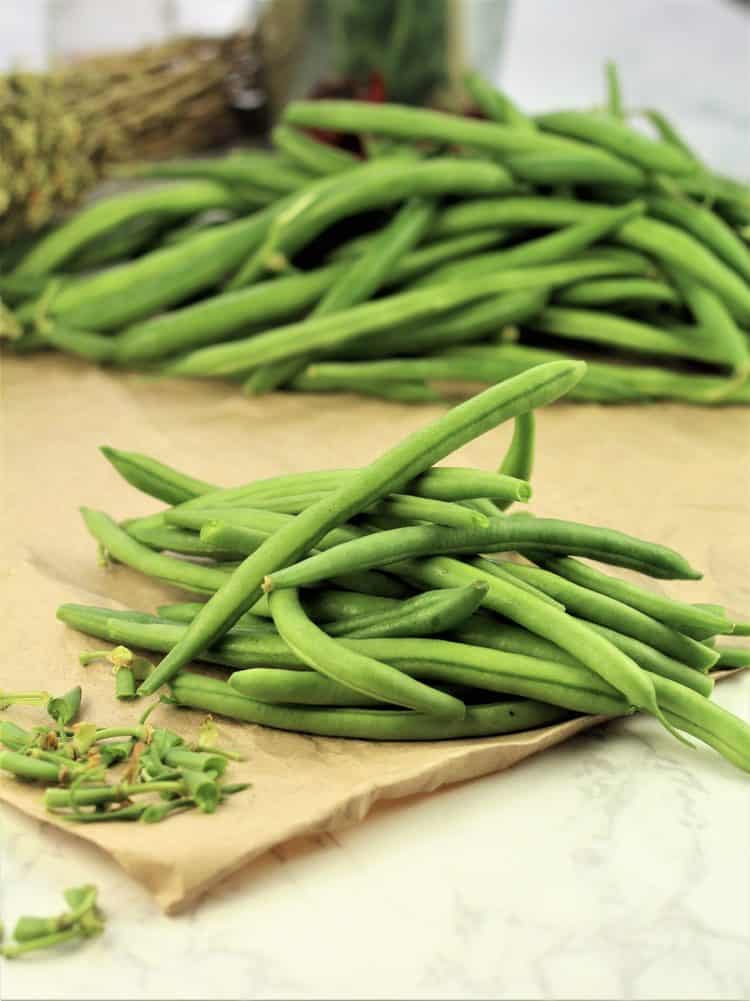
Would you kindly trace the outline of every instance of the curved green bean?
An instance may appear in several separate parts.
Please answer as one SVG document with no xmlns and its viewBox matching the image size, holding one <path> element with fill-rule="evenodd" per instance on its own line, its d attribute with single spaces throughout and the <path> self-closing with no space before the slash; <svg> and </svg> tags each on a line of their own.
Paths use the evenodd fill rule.
<svg viewBox="0 0 750 1001">
<path fill-rule="evenodd" d="M 319 141 L 298 129 L 281 124 L 275 126 L 271 133 L 272 144 L 305 170 L 317 175 L 327 175 L 347 170 L 359 162 L 357 157 L 345 150 Z"/>
<path fill-rule="evenodd" d="M 555 134 L 593 144 L 637 165 L 644 170 L 679 175 L 695 173 L 698 169 L 695 160 L 671 144 L 649 138 L 609 116 L 584 111 L 561 111 L 535 115 L 534 121 L 538 128 Z"/>
<path fill-rule="evenodd" d="M 622 304 L 661 304 L 678 306 L 681 301 L 674 289 L 663 281 L 646 278 L 626 278 L 600 279 L 577 283 L 561 290 L 555 294 L 555 302 L 566 306 L 593 307 L 617 303 Z"/>
<path fill-rule="evenodd" d="M 322 581 L 343 571 L 384 566 L 396 561 L 427 555 L 494 552 L 542 549 L 549 553 L 585 555 L 618 565 L 637 566 L 654 576 L 699 579 L 700 575 L 676 551 L 615 531 L 563 520 L 537 518 L 509 519 L 498 517 L 485 526 L 458 529 L 424 525 L 391 529 L 375 533 L 350 541 L 268 575 L 264 582 L 264 590 L 304 586 Z M 541 572 L 528 568 L 534 574 Z"/>
<path fill-rule="evenodd" d="M 45 276 L 58 269 L 92 242 L 125 223 L 138 217 L 156 214 L 165 218 L 191 215 L 210 208 L 231 207 L 235 200 L 223 185 L 207 180 L 190 184 L 162 186 L 141 191 L 132 191 L 96 202 L 55 229 L 35 244 L 14 269 L 14 276 Z"/>
<path fill-rule="evenodd" d="M 380 701 L 407 707 L 419 712 L 445 719 L 461 719 L 465 714 L 465 706 L 460 700 L 416 681 L 387 664 L 352 650 L 324 632 L 307 617 L 295 589 L 271 595 L 269 602 L 274 621 L 281 636 L 303 662 L 325 676 Z"/>
</svg>

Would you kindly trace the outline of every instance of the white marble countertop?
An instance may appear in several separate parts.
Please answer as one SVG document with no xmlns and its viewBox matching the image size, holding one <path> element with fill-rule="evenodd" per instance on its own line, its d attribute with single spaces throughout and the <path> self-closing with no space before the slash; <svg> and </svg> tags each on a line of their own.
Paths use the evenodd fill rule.
<svg viewBox="0 0 750 1001">
<path fill-rule="evenodd" d="M 109 916 L 106 934 L 77 950 L 2 965 L 0 997 L 10 999 L 294 999 L 341 998 L 597 999 L 740 1001 L 750 996 L 750 805 L 747 777 L 704 748 L 684 749 L 650 719 L 630 719 L 581 736 L 507 771 L 416 799 L 379 808 L 357 828 L 289 845 L 257 861 L 184 917 L 164 918 L 148 896 L 97 851 L 5 808 L 2 858 L 3 918 L 19 912 L 55 913 L 65 886 L 94 880 Z M 717 701 L 750 720 L 750 678 L 735 677 L 718 686 Z"/>
<path fill-rule="evenodd" d="M 7 923 L 20 912 L 54 913 L 64 888 L 84 880 L 98 883 L 109 918 L 106 934 L 81 949 L 0 965 L 0 999 L 258 998 L 697 999 L 736 1001 L 750 997 L 750 801 L 747 778 L 701 747 L 690 753 L 646 719 L 631 719 L 582 736 L 508 771 L 405 803 L 382 807 L 355 829 L 285 847 L 258 861 L 187 916 L 166 919 L 146 894 L 97 851 L 4 807 L 2 817 L 0 914 Z M 652 101 L 674 117 L 715 166 L 747 174 L 749 129 L 750 23 L 742 5 L 714 0 L 573 0 L 525 0 L 513 9 L 501 82 L 530 108 L 595 100 L 601 88 L 601 63 L 608 57 L 618 59 L 632 101 Z M 719 686 L 717 700 L 732 711 L 750 720 L 750 678 L 734 678 Z"/>
</svg>

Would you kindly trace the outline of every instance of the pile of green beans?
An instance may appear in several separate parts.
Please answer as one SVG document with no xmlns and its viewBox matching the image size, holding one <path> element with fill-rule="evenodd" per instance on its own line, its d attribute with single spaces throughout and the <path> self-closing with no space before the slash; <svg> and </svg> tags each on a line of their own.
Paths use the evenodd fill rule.
<svg viewBox="0 0 750 1001">
<path fill-rule="evenodd" d="M 365 468 L 291 473 L 226 488 L 178 471 L 152 457 L 107 447 L 102 452 L 128 484 L 168 505 L 157 513 L 119 523 L 100 512 L 82 509 L 86 526 L 108 558 L 209 599 L 160 606 L 155 614 L 69 604 L 59 607 L 58 618 L 69 626 L 116 644 L 164 654 L 162 661 L 142 679 L 137 695 L 155 694 L 168 683 L 175 703 L 267 726 L 326 736 L 381 740 L 427 740 L 502 734 L 547 725 L 576 715 L 621 716 L 639 710 L 649 712 L 680 738 L 695 737 L 750 772 L 750 726 L 709 701 L 715 669 L 748 667 L 748 651 L 715 645 L 715 638 L 748 631 L 722 608 L 670 598 L 587 560 L 662 580 L 694 581 L 702 576 L 682 555 L 665 546 L 602 527 L 508 511 L 510 505 L 530 501 L 535 439 L 534 410 L 580 385 L 585 373 L 581 362 L 555 361 L 526 370 L 469 400 L 396 445 Z M 435 464 L 457 448 L 509 418 L 515 423 L 511 440 L 496 473 Z M 204 672 L 208 666 L 230 674 L 223 679 Z"/>
<path fill-rule="evenodd" d="M 149 186 L 99 201 L 17 251 L 10 247 L 0 274 L 0 337 L 19 353 L 56 349 L 100 365 L 187 377 L 232 379 L 252 396 L 279 389 L 308 393 L 354 393 L 406 403 L 434 402 L 465 394 L 465 383 L 488 383 L 531 367 L 544 351 L 593 361 L 570 399 L 602 403 L 675 400 L 704 405 L 750 403 L 750 187 L 713 172 L 657 111 L 631 112 L 624 102 L 615 67 L 609 64 L 606 106 L 593 110 L 557 110 L 532 117 L 472 72 L 466 75 L 466 92 L 483 119 L 393 104 L 337 100 L 293 101 L 270 136 L 272 148 L 147 166 L 133 172 Z M 363 152 L 359 156 L 319 141 L 310 130 L 356 137 Z"/>
</svg>

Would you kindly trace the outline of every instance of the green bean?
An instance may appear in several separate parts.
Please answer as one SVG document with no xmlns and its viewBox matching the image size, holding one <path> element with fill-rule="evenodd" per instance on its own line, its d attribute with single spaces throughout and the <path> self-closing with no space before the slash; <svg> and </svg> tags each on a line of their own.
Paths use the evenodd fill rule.
<svg viewBox="0 0 750 1001">
<path fill-rule="evenodd" d="M 225 682 L 183 672 L 172 681 L 172 694 L 178 704 L 270 727 L 326 736 L 373 740 L 435 740 L 497 735 L 529 730 L 559 722 L 569 717 L 569 711 L 530 700 L 514 700 L 467 707 L 463 719 L 447 720 L 403 710 L 316 709 L 269 705 L 241 696 Z"/>
<path fill-rule="evenodd" d="M 231 686 L 237 693 L 263 703 L 287 705 L 307 705 L 360 707 L 383 706 L 382 700 L 362 693 L 311 670 L 295 670 L 255 668 L 239 672 L 232 676 L 236 681 Z"/>
<path fill-rule="evenodd" d="M 518 416 L 515 422 L 512 440 L 498 470 L 500 474 L 509 475 L 526 481 L 530 480 L 533 468 L 535 447 L 535 418 L 533 412 Z M 509 499 L 501 502 L 498 506 L 501 510 L 506 510 L 513 501 Z"/>
<path fill-rule="evenodd" d="M 152 458 L 137 453 L 114 450 L 104 446 L 102 451 L 129 483 L 151 495 L 167 501 L 172 490 L 179 507 L 165 513 L 166 519 L 184 527 L 198 530 L 206 520 L 194 517 L 197 512 L 214 511 L 213 519 L 231 518 L 226 509 L 217 509 L 216 505 L 243 506 L 231 517 L 246 527 L 268 526 L 270 532 L 289 519 L 253 508 L 253 499 L 275 498 L 293 493 L 332 490 L 359 474 L 357 470 L 347 469 L 297 473 L 255 481 L 243 486 L 224 490 L 181 473 Z M 454 501 L 483 496 L 501 500 L 529 501 L 532 490 L 527 482 L 505 474 L 488 472 L 469 468 L 440 466 L 431 468 L 407 484 L 408 493 L 413 496 L 437 500 Z M 358 533 L 349 525 L 345 530 L 351 539 Z M 256 511 L 261 521 L 252 521 Z M 192 504 L 178 501 L 179 496 Z M 341 530 L 336 530 L 342 542 Z"/>
<path fill-rule="evenodd" d="M 114 360 L 123 365 L 152 360 L 214 343 L 250 325 L 286 319 L 299 313 L 312 304 L 329 288 L 344 269 L 339 265 L 275 278 L 259 283 L 250 288 L 222 294 L 146 320 L 130 327 L 117 336 L 114 346 Z"/>
<path fill-rule="evenodd" d="M 692 278 L 677 268 L 671 268 L 672 280 L 692 313 L 702 335 L 707 343 L 711 345 L 711 351 L 734 371 L 739 380 L 744 380 L 750 371 L 750 352 L 746 335 L 737 326 L 730 312 L 716 293 L 705 287 L 694 282 Z"/>
<path fill-rule="evenodd" d="M 484 606 L 572 653 L 579 661 L 622 694 L 630 705 L 644 709 L 664 721 L 654 693 L 653 680 L 634 661 L 582 622 L 500 579 L 488 575 L 481 577 L 488 585 L 488 593 L 484 600 Z M 424 560 L 410 560 L 394 565 L 394 571 L 411 582 L 416 580 L 431 587 L 451 587 L 475 578 L 477 570 L 458 561 L 444 557 L 434 557 Z"/>
<path fill-rule="evenodd" d="M 601 219 L 611 210 L 607 204 L 581 202 L 574 199 L 539 196 L 509 196 L 502 198 L 465 200 L 445 208 L 438 217 L 430 233 L 431 237 L 449 237 L 494 227 L 537 228 L 558 228 Z"/>
<path fill-rule="evenodd" d="M 175 246 L 155 250 L 137 259 L 78 280 L 62 288 L 49 307 L 50 315 L 59 317 L 72 326 L 102 331 L 111 330 L 184 300 L 219 281 L 263 239 L 267 228 L 276 213 L 283 209 L 284 199 L 266 209 L 246 218 L 220 226 Z"/>
<path fill-rule="evenodd" d="M 742 770 L 750 771 L 750 726 L 714 702 L 693 691 L 666 678 L 653 676 L 655 686 L 660 703 L 664 705 L 668 719 L 673 726 L 688 733 L 712 747 L 724 757 Z"/>
<path fill-rule="evenodd" d="M 537 131 L 533 121 L 521 112 L 507 96 L 490 85 L 478 74 L 474 72 L 466 72 L 463 77 L 463 83 L 469 94 L 482 113 L 490 120 L 530 131 Z"/>
<path fill-rule="evenodd" d="M 483 526 L 486 522 L 486 517 L 475 511 L 471 511 L 453 502 L 437 500 L 400 494 L 393 494 L 371 507 L 367 511 L 406 521 L 420 521 L 455 527 Z M 258 509 L 291 515 L 297 514 L 328 496 L 332 491 L 325 490 L 296 495 L 289 495 L 255 499 Z"/>
<path fill-rule="evenodd" d="M 64 268 L 65 274 L 77 274 L 117 262 L 129 258 L 155 244 L 158 238 L 171 223 L 156 211 L 155 213 L 140 216 L 120 224 L 94 241 L 90 241 L 84 245 L 82 249 L 67 259 Z"/>
<path fill-rule="evenodd" d="M 158 617 L 172 622 L 184 624 L 192 621 L 198 613 L 202 606 L 201 602 L 185 602 L 183 603 L 174 603 L 158 606 L 157 611 Z M 253 630 L 261 630 L 269 632 L 275 632 L 275 628 L 271 622 L 257 614 L 248 612 L 237 621 L 237 627 Z"/>
<path fill-rule="evenodd" d="M 330 623 L 325 631 L 331 636 L 363 639 L 388 637 L 425 636 L 447 632 L 460 627 L 479 607 L 486 594 L 487 586 L 479 580 L 471 584 L 457 588 L 423 592 L 400 603 L 397 607 L 383 611 L 348 618 Z"/>
<path fill-rule="evenodd" d="M 167 551 L 187 555 L 210 557 L 219 561 L 236 559 L 236 550 L 215 545 L 194 532 L 188 531 L 170 525 L 156 526 L 147 523 L 142 525 L 138 518 L 129 523 L 125 522 L 121 526 L 133 539 L 155 551 Z M 257 546 L 264 536 L 260 536 L 256 541 Z"/>
<path fill-rule="evenodd" d="M 143 616 L 135 620 L 126 613 L 86 606 L 64 604 L 57 609 L 57 618 L 82 632 L 116 643 L 120 643 L 150 651 L 167 653 L 183 640 L 191 625 L 161 620 L 152 615 L 147 622 Z M 199 660 L 228 667 L 243 668 L 259 666 L 272 667 L 299 668 L 303 666 L 302 662 L 280 636 L 265 629 L 254 630 L 234 627 L 218 642 L 200 653 Z"/>
<path fill-rule="evenodd" d="M 653 255 L 657 261 L 683 268 L 697 281 L 709 287 L 720 296 L 735 317 L 741 321 L 750 321 L 750 289 L 745 281 L 708 247 L 683 229 L 656 219 L 645 217 L 625 222 L 617 232 L 617 241 L 626 245 Z"/>
<path fill-rule="evenodd" d="M 444 157 L 436 160 L 415 163 L 397 158 L 366 163 L 347 172 L 342 183 L 338 176 L 323 178 L 308 184 L 276 217 L 264 242 L 229 283 L 229 288 L 238 288 L 256 281 L 266 270 L 276 270 L 316 236 L 337 220 L 349 215 L 417 196 L 439 196 L 449 194 L 477 194 L 503 191 L 511 188 L 513 182 L 507 171 L 498 165 L 486 162 L 465 162 L 455 158 Z"/>
<path fill-rule="evenodd" d="M 684 664 L 649 645 L 635 638 L 596 623 L 590 623 L 591 627 L 647 671 L 672 680 L 688 687 L 708 698 L 713 690 L 713 680 L 708 674 Z"/>
<path fill-rule="evenodd" d="M 700 575 L 676 552 L 660 545 L 646 542 L 616 531 L 555 519 L 508 519 L 499 517 L 486 525 L 469 528 L 446 528 L 441 526 L 423 525 L 392 529 L 375 533 L 347 542 L 268 575 L 264 581 L 264 590 L 270 591 L 276 588 L 307 586 L 343 572 L 387 565 L 395 561 L 427 555 L 515 551 L 541 549 L 548 553 L 584 555 L 614 564 L 636 568 L 657 577 L 688 579 L 700 579 Z M 522 568 L 536 575 L 534 568 Z"/>
<path fill-rule="evenodd" d="M 20 778 L 50 785 L 55 785 L 62 781 L 65 776 L 65 767 L 45 761 L 36 759 L 15 751 L 7 750 L 0 752 L 0 771 L 6 771 Z"/>
<path fill-rule="evenodd" d="M 146 320 L 130 327 L 117 336 L 114 343 L 114 359 L 121 364 L 130 364 L 162 358 L 174 353 L 215 343 L 225 336 L 251 324 L 268 322 L 289 317 L 311 305 L 332 286 L 345 269 L 343 263 L 333 266 L 277 278 L 259 283 L 249 288 L 222 294 Z M 455 257 L 498 241 L 494 234 L 470 234 L 407 254 L 397 266 L 393 275 L 394 282 L 403 282 Z"/>
<path fill-rule="evenodd" d="M 705 646 L 649 615 L 609 596 L 574 583 L 553 573 L 533 567 L 507 562 L 503 565 L 508 572 L 533 584 L 563 603 L 569 612 L 637 639 L 697 670 L 708 670 L 716 661 L 716 654 Z"/>
<path fill-rule="evenodd" d="M 242 529 L 267 536 L 293 521 L 293 516 L 259 508 L 231 507 L 199 508 L 178 508 L 165 512 L 166 521 L 200 532 L 207 524 L 220 523 L 227 527 Z M 337 526 L 317 542 L 318 549 L 326 549 L 361 536 L 365 532 L 353 526 Z M 243 537 L 238 535 L 237 540 Z"/>
<path fill-rule="evenodd" d="M 616 303 L 661 304 L 676 306 L 680 304 L 680 300 L 672 287 L 664 282 L 647 278 L 615 278 L 613 279 L 600 279 L 579 283 L 563 289 L 556 293 L 555 298 L 557 303 L 568 306 L 594 307 Z"/>
<path fill-rule="evenodd" d="M 323 675 L 380 701 L 395 704 L 444 719 L 461 719 L 465 713 L 465 706 L 461 701 L 412 679 L 387 664 L 351 650 L 321 630 L 306 615 L 295 589 L 274 593 L 269 600 L 275 624 L 281 636 L 303 662 Z"/>
<path fill-rule="evenodd" d="M 66 353 L 94 363 L 104 363 L 112 360 L 115 349 L 114 339 L 110 336 L 104 336 L 94 333 L 74 329 L 54 321 L 47 321 L 38 325 L 36 332 L 44 342 L 49 344 Z"/>
<path fill-rule="evenodd" d="M 262 363 L 307 353 L 312 349 L 328 349 L 353 340 L 358 337 L 387 329 L 395 323 L 422 319 L 448 312 L 464 304 L 500 292 L 567 284 L 584 277 L 622 273 L 622 265 L 601 260 L 571 262 L 507 271 L 499 274 L 447 284 L 440 288 L 428 288 L 387 297 L 327 316 L 281 327 L 227 344 L 214 345 L 188 354 L 167 368 L 170 374 L 195 376 L 228 375 L 246 371 Z"/>
<path fill-rule="evenodd" d="M 533 329 L 561 337 L 618 347 L 627 351 L 695 359 L 721 364 L 730 364 L 724 344 L 706 340 L 701 336 L 698 328 L 686 331 L 684 336 L 633 319 L 615 315 L 602 311 L 567 308 L 552 306 L 545 309 L 531 319 L 530 325 Z"/>
<path fill-rule="evenodd" d="M 521 581 L 508 573 L 500 563 L 484 557 L 477 557 L 467 561 L 484 574 L 488 574 L 509 581 L 527 591 L 561 611 L 565 611 L 565 606 L 534 586 L 525 581 Z"/>
<path fill-rule="evenodd" d="M 544 367 L 490 389 L 443 415 L 430 426 L 410 436 L 360 471 L 351 483 L 345 483 L 332 495 L 300 514 L 291 525 L 276 532 L 235 571 L 227 585 L 211 600 L 188 628 L 189 632 L 141 685 L 140 694 L 152 694 L 193 657 L 212 643 L 258 600 L 262 592 L 262 582 L 266 575 L 297 559 L 329 531 L 411 480 L 466 442 L 517 414 L 550 401 L 563 393 L 581 377 L 585 366 L 571 362 Z"/>
<path fill-rule="evenodd" d="M 585 667 L 543 661 L 483 648 L 473 647 L 442 640 L 407 640 L 352 641 L 341 644 L 384 655 L 407 677 L 423 677 L 442 682 L 456 682 L 482 690 L 533 698 L 577 712 L 610 715 L 628 714 L 627 704 L 613 687 Z M 237 672 L 230 677 L 230 686 L 241 692 L 244 679 L 253 672 Z"/>
<path fill-rule="evenodd" d="M 610 60 L 605 64 L 605 68 L 607 91 L 607 110 L 610 115 L 624 123 L 626 117 L 623 105 L 621 87 L 617 66 L 614 61 Z"/>
<path fill-rule="evenodd" d="M 745 281 L 750 282 L 750 251 L 736 235 L 731 227 L 709 208 L 688 200 L 651 195 L 647 199 L 649 213 L 685 230 L 691 234 L 743 277 Z"/>
<path fill-rule="evenodd" d="M 283 194 L 297 190 L 310 180 L 307 174 L 285 165 L 277 155 L 261 151 L 246 152 L 242 151 L 219 158 L 214 157 L 144 163 L 128 169 L 128 173 L 135 177 L 148 178 L 207 178 L 216 183 L 248 184 Z"/>
<path fill-rule="evenodd" d="M 599 181 L 635 185 L 642 184 L 643 174 L 637 167 L 603 150 L 590 147 L 583 143 L 544 136 L 533 130 L 473 120 L 441 112 L 386 104 L 374 104 L 365 102 L 316 100 L 291 102 L 285 109 L 284 121 L 290 124 L 334 129 L 342 131 L 366 132 L 414 140 L 433 140 L 440 143 L 459 144 L 486 151 L 495 156 L 508 159 L 514 174 L 513 161 L 522 159 L 518 154 L 533 155 L 543 158 L 568 157 L 568 177 L 582 183 Z M 527 179 L 520 165 L 517 176 Z"/>
<path fill-rule="evenodd" d="M 652 399 L 673 399 L 706 405 L 750 402 L 750 384 L 731 387 L 727 393 L 727 381 L 725 377 L 676 372 L 654 367 L 594 362 L 589 361 L 584 379 L 569 393 L 568 399 L 613 403 L 630 401 L 643 402 Z M 402 377 L 406 371 L 428 378 L 455 378 L 461 375 L 481 382 L 503 379 L 527 370 L 534 365 L 566 357 L 558 352 L 515 344 L 507 343 L 497 346 L 467 346 L 454 354 L 449 352 L 419 361 L 398 363 Z"/>
<path fill-rule="evenodd" d="M 673 145 L 649 138 L 610 117 L 588 112 L 563 111 L 535 115 L 535 124 L 543 130 L 592 144 L 635 164 L 644 170 L 679 175 L 695 173 L 697 169 L 695 161 Z"/>
<path fill-rule="evenodd" d="M 271 533 L 258 531 L 221 522 L 209 521 L 201 529 L 200 538 L 207 550 L 233 557 L 242 558 L 256 551 L 267 539 Z M 344 588 L 384 597 L 399 597 L 404 593 L 401 583 L 375 571 L 364 571 L 338 574 L 331 578 L 331 584 Z"/>
<path fill-rule="evenodd" d="M 296 391 L 323 393 L 355 393 L 365 396 L 407 404 L 422 403 L 437 403 L 444 402 L 443 395 L 431 388 L 426 383 L 413 380 L 387 383 L 383 382 L 373 382 L 356 378 L 323 380 L 317 376 L 310 380 L 304 372 L 292 380 L 288 386 Z M 285 364 L 280 361 L 279 366 Z"/>
<path fill-rule="evenodd" d="M 728 634 L 733 633 L 733 624 L 722 610 L 712 611 L 651 592 L 632 583 L 610 576 L 597 569 L 570 558 L 545 558 L 543 562 L 544 568 L 574 583 L 615 599 L 632 607 L 695 639 L 702 639 L 705 635 Z"/>
<path fill-rule="evenodd" d="M 90 243 L 125 222 L 140 216 L 156 213 L 165 217 L 190 215 L 207 208 L 231 206 L 232 199 L 226 188 L 211 181 L 199 181 L 191 184 L 168 186 L 126 193 L 96 202 L 44 237 L 24 256 L 14 271 L 14 275 L 48 275 Z"/>
<path fill-rule="evenodd" d="M 435 204 L 421 198 L 412 198 L 403 205 L 392 221 L 380 234 L 364 254 L 345 269 L 319 302 L 311 315 L 316 316 L 327 315 L 368 300 L 375 293 L 405 254 L 420 241 L 435 215 Z M 302 358 L 278 362 L 258 369 L 247 382 L 246 391 L 252 394 L 265 392 L 284 384 L 299 374 L 307 365 L 308 359 Z"/>
<path fill-rule="evenodd" d="M 718 647 L 719 658 L 714 669 L 742 669 L 750 667 L 750 650 L 733 647 Z"/>
<path fill-rule="evenodd" d="M 385 285 L 401 284 L 451 260 L 460 258 L 474 251 L 481 250 L 502 242 L 506 234 L 495 227 L 492 231 L 482 230 L 464 233 L 432 241 L 411 251 L 402 261 L 391 276 L 386 278 Z M 380 231 L 357 238 L 342 246 L 330 256 L 335 263 L 355 260 L 371 247 L 380 236 Z"/>
<path fill-rule="evenodd" d="M 409 323 L 382 331 L 373 337 L 364 336 L 345 345 L 334 353 L 337 359 L 352 359 L 418 355 L 436 349 L 479 339 L 490 333 L 495 333 L 507 325 L 521 323 L 539 312 L 546 303 L 547 294 L 544 288 L 532 288 L 479 300 L 436 319 L 428 325 Z M 315 378 L 317 373 L 314 367 L 307 371 Z"/>
<path fill-rule="evenodd" d="M 698 158 L 694 152 L 680 135 L 674 127 L 663 114 L 653 109 L 645 109 L 644 115 L 656 129 L 661 139 L 665 142 L 681 151 L 684 156 L 693 160 L 699 162 Z"/>
<path fill-rule="evenodd" d="M 568 665 L 581 663 L 577 659 L 554 644 L 516 626 L 476 614 L 455 633 L 455 638 L 462 642 Z M 590 623 L 590 627 L 603 636 L 642 667 L 652 672 L 679 682 L 706 696 L 710 694 L 712 687 L 712 680 L 704 674 L 686 666 L 636 639 L 605 627 Z"/>
<path fill-rule="evenodd" d="M 137 570 L 183 588 L 203 593 L 216 592 L 232 576 L 225 570 L 189 562 L 157 553 L 134 539 L 105 514 L 83 507 L 81 511 L 88 530 L 105 550 L 109 554 L 119 561 Z"/>
<path fill-rule="evenodd" d="M 125 451 L 108 446 L 101 446 L 100 451 L 124 479 L 139 490 L 168 504 L 179 504 L 202 494 L 206 494 L 216 489 L 212 484 L 181 473 L 141 453 Z"/>
<path fill-rule="evenodd" d="M 419 283 L 431 285 L 454 280 L 462 277 L 479 276 L 507 268 L 555 263 L 583 251 L 630 220 L 643 214 L 645 206 L 643 202 L 636 201 L 621 209 L 614 209 L 595 219 L 567 227 L 560 231 L 518 244 L 509 249 L 486 255 L 481 263 L 471 259 L 447 265 L 431 273 Z"/>
<path fill-rule="evenodd" d="M 347 170 L 359 162 L 354 155 L 344 150 L 319 141 L 300 130 L 284 125 L 276 125 L 271 132 L 271 138 L 274 145 L 301 167 L 315 175 L 327 175 Z"/>
</svg>

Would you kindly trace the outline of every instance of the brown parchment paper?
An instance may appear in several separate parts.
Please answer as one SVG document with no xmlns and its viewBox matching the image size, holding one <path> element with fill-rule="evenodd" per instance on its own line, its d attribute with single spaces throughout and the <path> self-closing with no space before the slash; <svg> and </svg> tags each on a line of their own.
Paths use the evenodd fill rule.
<svg viewBox="0 0 750 1001">
<path fill-rule="evenodd" d="M 103 569 L 76 509 L 83 503 L 119 518 L 147 513 L 161 506 L 124 483 L 96 449 L 101 443 L 149 453 L 201 478 L 227 485 L 287 471 L 363 464 L 441 411 L 440 407 L 410 407 L 347 396 L 281 395 L 245 400 L 233 386 L 110 374 L 51 354 L 27 359 L 2 359 L 3 429 L 2 649 L 0 653 L 0 688 L 62 690 L 84 682 L 83 717 L 107 725 L 133 721 L 143 706 L 115 702 L 111 674 L 102 666 L 78 667 L 78 652 L 103 645 L 56 622 L 55 607 L 66 601 L 152 609 L 159 603 L 191 597 L 155 584 L 124 567 Z M 231 781 L 251 780 L 253 790 L 235 797 L 211 817 L 192 812 L 150 827 L 135 824 L 59 825 L 105 850 L 171 913 L 190 905 L 212 885 L 276 843 L 360 821 L 378 799 L 402 797 L 508 767 L 601 721 L 584 719 L 530 733 L 499 738 L 414 744 L 382 744 L 308 737 L 220 721 L 226 743 L 247 754 L 247 761 L 231 767 Z M 672 405 L 607 409 L 559 404 L 540 413 L 534 512 L 612 526 L 679 548 L 706 574 L 700 583 L 652 582 L 655 588 L 694 601 L 721 602 L 736 614 L 750 611 L 750 411 L 737 408 L 711 411 Z M 447 461 L 494 469 L 511 433 L 507 426 L 477 440 Z M 1 778 L 0 798 L 37 818 L 59 824 L 41 808 L 39 791 L 8 778 Z M 194 737 L 200 714 L 160 707 L 157 721 Z M 39 709 L 12 712 L 29 723 L 39 719 Z"/>
</svg>

